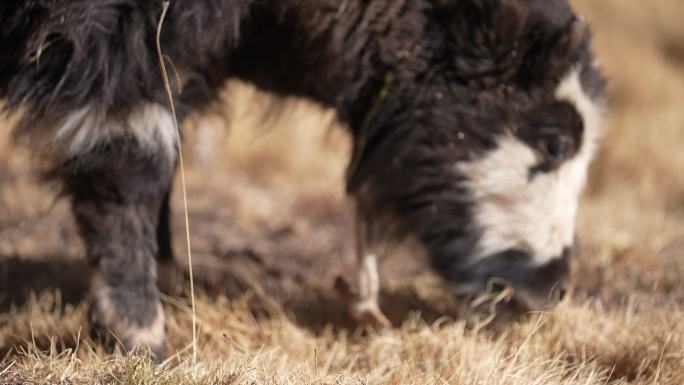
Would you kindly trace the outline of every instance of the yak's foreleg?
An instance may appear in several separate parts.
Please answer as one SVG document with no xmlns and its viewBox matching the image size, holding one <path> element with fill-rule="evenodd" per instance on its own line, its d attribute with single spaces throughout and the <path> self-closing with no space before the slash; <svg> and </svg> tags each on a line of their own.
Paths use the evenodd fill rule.
<svg viewBox="0 0 684 385">
<path fill-rule="evenodd" d="M 340 295 L 348 303 L 351 315 L 358 321 L 363 324 L 369 325 L 377 329 L 386 329 L 392 327 L 391 323 L 381 311 L 378 303 L 380 284 L 377 263 L 378 256 L 382 254 L 381 243 L 377 223 L 364 214 L 361 209 L 357 207 L 356 216 L 357 268 L 359 290 L 356 294 L 340 277 L 336 283 L 336 288 Z"/>
<path fill-rule="evenodd" d="M 128 352 L 136 348 L 149 348 L 158 359 L 162 357 L 165 334 L 164 315 L 157 286 L 157 258 L 159 254 L 159 222 L 175 169 L 175 151 L 169 138 L 171 129 L 169 117 L 163 115 L 159 108 L 155 108 L 155 115 L 147 119 L 133 120 L 124 124 L 148 125 L 127 127 L 123 135 L 103 139 L 98 144 L 72 154 L 60 169 L 65 188 L 71 197 L 73 210 L 79 230 L 84 241 L 91 270 L 91 294 L 94 331 L 113 342 L 120 341 Z M 107 127 L 80 127 L 95 132 L 106 132 Z M 151 119 L 159 115 L 164 119 Z"/>
</svg>

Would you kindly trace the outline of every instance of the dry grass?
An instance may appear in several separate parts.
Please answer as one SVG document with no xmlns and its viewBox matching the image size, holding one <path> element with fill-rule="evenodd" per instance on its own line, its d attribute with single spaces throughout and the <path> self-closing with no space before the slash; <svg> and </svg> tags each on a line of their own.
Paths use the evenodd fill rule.
<svg viewBox="0 0 684 385">
<path fill-rule="evenodd" d="M 442 384 L 602 384 L 612 379 L 613 383 L 679 383 L 683 382 L 681 346 L 684 342 L 684 326 L 679 321 L 684 313 L 662 309 L 640 314 L 631 310 L 607 311 L 596 305 L 563 304 L 552 313 L 531 315 L 529 321 L 512 324 L 504 334 L 471 331 L 461 322 L 430 326 L 415 318 L 407 320 L 401 327 L 387 334 L 366 336 L 326 330 L 316 335 L 292 323 L 277 306 L 268 311 L 269 316 L 255 319 L 252 315 L 249 296 L 234 300 L 200 298 L 199 366 L 191 366 L 188 353 L 190 318 L 188 306 L 176 301 L 169 301 L 169 345 L 179 353 L 159 368 L 143 358 L 107 357 L 96 344 L 86 338 L 78 338 L 81 331 L 78 325 L 85 319 L 85 307 L 67 307 L 64 313 L 52 311 L 52 298 L 46 296 L 29 303 L 26 310 L 12 314 L 12 320 L 5 323 L 2 334 L 17 336 L 24 335 L 28 340 L 26 351 L 5 361 L 4 383 L 59 383 L 88 384 L 92 383 L 157 384 L 195 383 L 283 384 L 298 383 L 335 384 L 381 383 Z"/>
<path fill-rule="evenodd" d="M 331 114 L 297 101 L 274 105 L 247 87 L 237 85 L 230 94 L 229 130 L 217 129 L 224 121 L 195 121 L 190 140 L 189 199 L 200 275 L 212 277 L 198 300 L 200 363 L 192 367 L 188 347 L 192 335 L 187 299 L 165 298 L 168 320 L 168 352 L 179 352 L 161 367 L 140 358 L 109 354 L 85 335 L 86 309 L 78 290 L 65 284 L 47 285 L 62 275 L 83 273 L 77 258 L 82 253 L 66 206 L 49 188 L 37 185 L 26 163 L 27 155 L 0 138 L 0 306 L 6 296 L 19 304 L 0 313 L 0 350 L 9 353 L 0 363 L 0 384 L 362 384 L 657 384 L 684 384 L 684 279 L 684 156 L 679 151 L 684 139 L 684 25 L 679 20 L 684 11 L 682 1 L 577 0 L 576 4 L 594 24 L 597 50 L 610 80 L 606 139 L 581 210 L 578 231 L 584 249 L 575 266 L 573 297 L 548 314 L 532 314 L 495 331 L 467 328 L 467 318 L 438 319 L 439 314 L 454 314 L 454 304 L 420 265 L 408 267 L 410 258 L 402 254 L 384 264 L 386 306 L 410 303 L 392 319 L 402 325 L 384 335 L 366 334 L 345 328 L 342 311 L 326 290 L 337 271 L 349 272 L 353 260 L 349 224 L 341 182 L 348 151 L 347 137 L 333 125 Z M 37 296 L 14 292 L 5 282 L 31 282 L 24 288 L 49 289 Z M 265 108 L 283 108 L 275 122 L 254 118 Z M 23 275 L 28 265 L 42 269 L 38 279 Z M 405 279 L 407 271 L 421 278 L 411 281 Z M 406 311 L 420 308 L 423 317 Z"/>
</svg>

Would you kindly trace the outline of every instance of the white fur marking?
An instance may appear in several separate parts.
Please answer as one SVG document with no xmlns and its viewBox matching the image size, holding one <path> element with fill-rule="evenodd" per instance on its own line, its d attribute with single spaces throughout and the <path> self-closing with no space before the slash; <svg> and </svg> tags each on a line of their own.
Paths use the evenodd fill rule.
<svg viewBox="0 0 684 385">
<path fill-rule="evenodd" d="M 131 135 L 145 148 L 155 151 L 161 148 L 171 159 L 175 159 L 176 132 L 171 115 L 164 107 L 155 103 L 145 103 L 137 108 L 124 120 L 113 118 L 102 112 L 93 106 L 86 106 L 64 118 L 58 125 L 53 139 L 66 156 L 74 156 L 91 150 L 116 138 Z"/>
<path fill-rule="evenodd" d="M 377 303 L 379 288 L 379 277 L 377 265 L 377 258 L 375 254 L 369 253 L 363 256 L 361 260 L 361 264 L 359 267 L 359 285 L 360 289 L 359 298 L 360 302 L 370 302 Z"/>
<path fill-rule="evenodd" d="M 504 136 L 498 139 L 498 147 L 479 160 L 457 166 L 468 178 L 467 186 L 477 201 L 474 213 L 476 225 L 483 231 L 474 260 L 478 260 L 505 250 L 517 248 L 532 251 L 534 265 L 542 265 L 561 255 L 564 248 L 570 246 L 573 241 L 578 200 L 586 180 L 588 166 L 594 154 L 597 140 L 600 135 L 602 110 L 600 105 L 590 99 L 581 88 L 579 70 L 574 69 L 559 83 L 555 94 L 557 99 L 571 103 L 583 119 L 584 127 L 581 145 L 577 154 L 565 162 L 555 171 L 548 173 L 540 173 L 529 181 L 529 169 L 537 163 L 535 152 L 524 143 L 511 136 Z"/>
<path fill-rule="evenodd" d="M 380 329 L 386 329 L 391 327 L 391 323 L 380 309 L 378 302 L 379 286 L 380 286 L 377 262 L 377 256 L 373 253 L 363 252 L 359 261 L 359 294 L 357 299 L 350 307 L 350 311 L 352 316 L 361 322 L 369 324 Z"/>
<path fill-rule="evenodd" d="M 165 338 L 165 316 L 161 303 L 157 303 L 156 315 L 155 319 L 149 325 L 143 326 L 131 322 L 119 314 L 110 299 L 110 289 L 105 283 L 103 278 L 100 273 L 94 273 L 91 279 L 91 290 L 97 312 L 98 322 L 109 329 L 114 335 L 118 339 L 126 344 L 126 348 L 130 349 L 143 347 L 158 348 L 163 342 Z"/>
</svg>

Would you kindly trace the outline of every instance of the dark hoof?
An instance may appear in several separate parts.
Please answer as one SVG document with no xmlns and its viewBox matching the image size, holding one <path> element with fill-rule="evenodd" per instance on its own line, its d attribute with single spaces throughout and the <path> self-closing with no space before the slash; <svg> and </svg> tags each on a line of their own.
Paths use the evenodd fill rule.
<svg viewBox="0 0 684 385">
<path fill-rule="evenodd" d="M 357 295 L 351 287 L 351 286 L 343 277 L 339 276 L 336 279 L 334 286 L 337 293 L 341 300 L 345 302 L 348 305 L 352 304 L 356 299 Z"/>
<path fill-rule="evenodd" d="M 377 303 L 373 301 L 364 301 L 359 298 L 357 293 L 343 277 L 338 276 L 335 282 L 335 289 L 342 301 L 348 306 L 351 316 L 360 324 L 364 326 L 368 326 L 380 332 L 386 331 L 392 328 L 392 324 L 380 309 Z"/>
<path fill-rule="evenodd" d="M 160 292 L 170 296 L 178 296 L 182 293 L 183 285 L 183 271 L 174 260 L 157 263 L 157 281 Z"/>
</svg>

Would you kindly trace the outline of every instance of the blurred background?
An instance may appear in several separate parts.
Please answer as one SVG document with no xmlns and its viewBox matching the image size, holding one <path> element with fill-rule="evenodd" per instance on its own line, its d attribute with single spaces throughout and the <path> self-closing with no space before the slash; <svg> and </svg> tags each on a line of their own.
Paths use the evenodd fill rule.
<svg viewBox="0 0 684 385">
<path fill-rule="evenodd" d="M 185 123 L 191 227 L 198 279 L 206 291 L 236 295 L 247 290 L 277 298 L 290 306 L 295 318 L 310 304 L 330 301 L 329 309 L 306 321 L 315 326 L 342 315 L 330 289 L 336 274 L 350 275 L 354 266 L 350 205 L 344 194 L 343 177 L 350 150 L 345 129 L 337 124 L 333 113 L 303 100 L 276 100 L 240 82 L 231 82 L 224 95 L 226 117 L 193 117 Z M 588 298 L 600 300 L 607 306 L 661 307 L 684 303 L 684 154 L 680 151 L 684 142 L 684 6 L 681 0 L 576 0 L 573 5 L 593 23 L 595 50 L 609 81 L 605 137 L 582 202 L 578 226 L 581 253 L 574 265 L 575 299 L 580 302 Z M 27 151 L 10 142 L 7 128 L 0 130 L 0 310 L 25 302 L 31 292 L 59 288 L 65 302 L 79 302 L 85 289 L 83 251 L 65 200 L 60 198 L 57 186 L 40 183 Z M 385 302 L 397 302 L 387 310 L 396 323 L 409 308 L 418 308 L 429 316 L 449 311 L 449 304 L 430 297 L 434 279 L 419 259 L 400 247 L 383 264 L 381 271 L 386 284 Z M 174 194 L 176 256 L 183 264 L 185 254 L 180 194 Z M 419 277 L 413 282 L 406 281 L 407 274 Z"/>
</svg>

